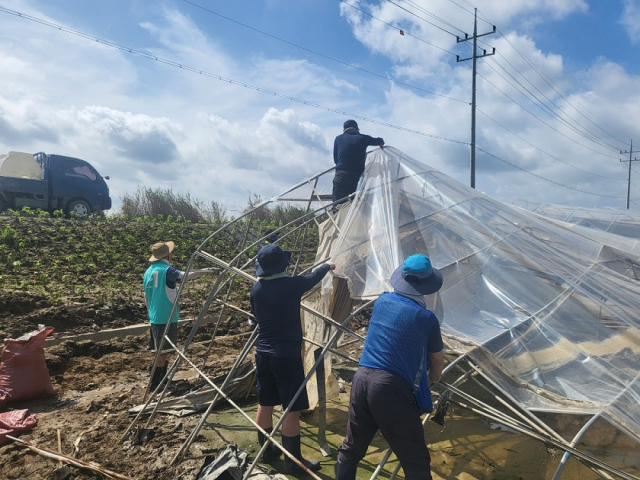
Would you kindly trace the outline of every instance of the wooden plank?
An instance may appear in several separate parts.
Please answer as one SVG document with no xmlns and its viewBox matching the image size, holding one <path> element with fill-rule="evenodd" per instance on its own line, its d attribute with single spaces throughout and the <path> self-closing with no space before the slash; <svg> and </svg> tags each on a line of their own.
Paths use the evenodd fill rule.
<svg viewBox="0 0 640 480">
<path fill-rule="evenodd" d="M 149 328 L 149 323 L 143 323 L 115 329 L 111 329 L 68 336 L 48 338 L 45 341 L 45 347 L 50 347 L 66 341 L 72 341 L 76 342 L 88 340 L 99 342 L 109 340 L 115 338 L 122 338 L 128 335 L 142 335 L 148 332 Z M 205 318 L 201 326 L 216 322 L 218 315 L 211 315 Z M 177 321 L 179 326 L 194 321 L 196 318 L 188 318 Z M 223 316 L 222 321 L 228 320 L 230 316 Z"/>
</svg>

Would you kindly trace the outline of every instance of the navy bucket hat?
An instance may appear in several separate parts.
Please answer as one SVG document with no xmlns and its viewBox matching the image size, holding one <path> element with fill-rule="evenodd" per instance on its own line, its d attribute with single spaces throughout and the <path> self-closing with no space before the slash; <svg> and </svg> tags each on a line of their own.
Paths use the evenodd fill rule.
<svg viewBox="0 0 640 480">
<path fill-rule="evenodd" d="M 397 292 L 412 295 L 427 295 L 437 292 L 441 287 L 443 283 L 443 278 L 441 272 L 432 266 L 428 257 L 422 254 L 416 254 L 408 257 L 401 266 L 397 268 L 391 277 L 390 282 Z"/>
<path fill-rule="evenodd" d="M 284 272 L 290 263 L 291 256 L 291 252 L 282 250 L 282 248 L 274 244 L 269 244 L 262 247 L 257 254 L 256 265 L 256 275 L 259 277 L 264 277 Z"/>
<path fill-rule="evenodd" d="M 345 121 L 343 125 L 343 129 L 346 130 L 349 128 L 351 128 L 358 129 L 358 125 L 356 121 L 352 119 L 348 119 L 350 120 Z"/>
</svg>

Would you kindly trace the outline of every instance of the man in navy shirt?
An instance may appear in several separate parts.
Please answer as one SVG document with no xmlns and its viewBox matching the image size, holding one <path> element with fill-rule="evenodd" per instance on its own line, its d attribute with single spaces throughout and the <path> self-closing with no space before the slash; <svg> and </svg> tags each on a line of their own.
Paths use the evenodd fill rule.
<svg viewBox="0 0 640 480">
<path fill-rule="evenodd" d="M 335 265 L 324 264 L 308 275 L 289 277 L 285 271 L 290 262 L 291 252 L 282 250 L 277 244 L 267 244 L 260 249 L 257 256 L 256 273 L 259 279 L 250 290 L 251 311 L 259 325 L 258 340 L 256 350 L 256 366 L 259 404 L 256 417 L 257 424 L 271 434 L 273 409 L 276 404 L 287 407 L 305 378 L 301 352 L 303 338 L 300 311 L 300 304 L 302 296 L 320 282 Z M 309 405 L 306 389 L 304 389 L 294 403 L 282 424 L 282 443 L 284 448 L 308 468 L 314 472 L 322 468 L 317 460 L 308 461 L 303 458 L 301 452 L 299 415 L 301 410 L 308 409 Z M 262 460 L 267 463 L 278 458 L 281 451 L 271 443 L 264 451 Z M 295 474 L 303 473 L 302 469 L 293 461 L 286 456 L 284 463 L 284 473 Z M 258 431 L 258 437 L 261 447 L 267 439 L 262 433 Z"/>
<path fill-rule="evenodd" d="M 441 273 L 431 266 L 430 259 L 421 253 L 407 258 L 391 277 L 390 282 L 394 289 L 393 293 L 383 293 L 375 303 L 358 369 L 352 381 L 346 436 L 339 450 L 336 472 L 336 480 L 355 480 L 358 463 L 364 456 L 375 434 L 379 429 L 400 462 L 407 480 L 431 480 L 430 457 L 425 441 L 420 416 L 422 412 L 417 402 L 414 384 L 420 370 L 434 383 L 440 380 L 444 364 L 443 345 L 439 324 L 435 315 L 427 309 L 424 296 L 439 291 L 443 281 Z M 427 380 L 421 397 L 427 399 L 427 412 L 431 404 Z"/>
<path fill-rule="evenodd" d="M 333 183 L 332 201 L 334 202 L 346 197 L 355 191 L 360 177 L 364 170 L 366 158 L 366 150 L 368 146 L 384 146 L 384 140 L 381 138 L 376 138 L 359 133 L 358 125 L 355 120 L 350 119 L 345 122 L 343 126 L 343 133 L 335 138 L 334 145 L 333 155 L 336 168 Z"/>
</svg>

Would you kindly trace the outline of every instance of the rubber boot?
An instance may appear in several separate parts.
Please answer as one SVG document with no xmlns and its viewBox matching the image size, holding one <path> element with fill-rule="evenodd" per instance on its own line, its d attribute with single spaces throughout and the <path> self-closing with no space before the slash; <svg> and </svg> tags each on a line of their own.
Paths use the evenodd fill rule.
<svg viewBox="0 0 640 480">
<path fill-rule="evenodd" d="M 302 457 L 301 448 L 300 435 L 293 437 L 289 437 L 282 435 L 282 443 L 283 447 L 310 470 L 313 471 L 317 471 L 322 468 L 318 460 L 306 460 Z M 289 457 L 285 456 L 284 463 L 284 474 L 296 474 L 307 473 L 293 461 Z"/>
<path fill-rule="evenodd" d="M 280 449 L 273 444 L 274 443 L 269 442 L 262 455 L 261 460 L 262 463 L 269 463 L 279 458 L 282 453 Z M 267 440 L 266 436 L 262 432 L 258 431 L 258 438 L 261 448 Z M 271 434 L 273 429 L 272 427 L 264 430 L 269 434 Z"/>
<path fill-rule="evenodd" d="M 348 462 L 341 462 L 339 459 L 336 464 L 336 477 L 335 475 L 336 480 L 356 480 L 357 464 L 352 463 Z"/>
<path fill-rule="evenodd" d="M 155 391 L 158 386 L 161 382 L 164 377 L 164 369 L 166 366 L 164 367 L 156 367 L 151 380 L 150 390 Z M 153 370 L 153 365 L 150 367 L 150 371 Z"/>
<path fill-rule="evenodd" d="M 167 381 L 167 375 L 169 366 L 166 362 L 165 365 L 161 368 L 161 372 L 159 378 L 159 384 L 162 384 Z M 167 394 L 172 395 L 177 391 L 175 383 L 171 383 L 168 387 L 166 391 Z"/>
<path fill-rule="evenodd" d="M 160 369 L 161 372 L 159 376 L 159 384 L 161 384 L 165 379 L 166 375 L 168 371 L 168 365 L 166 362 L 165 365 L 162 367 Z"/>
</svg>

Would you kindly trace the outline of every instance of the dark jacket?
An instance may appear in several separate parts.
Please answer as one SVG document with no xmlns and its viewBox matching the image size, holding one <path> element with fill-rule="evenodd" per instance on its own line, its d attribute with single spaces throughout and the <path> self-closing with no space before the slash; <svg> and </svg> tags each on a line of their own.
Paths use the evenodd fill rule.
<svg viewBox="0 0 640 480">
<path fill-rule="evenodd" d="M 331 268 L 328 264 L 324 264 L 308 275 L 277 278 L 268 280 L 260 279 L 253 286 L 250 292 L 251 310 L 259 325 L 259 333 L 256 351 L 260 353 L 289 358 L 299 358 L 301 354 L 302 334 L 300 311 L 300 304 L 302 296 L 324 278 Z"/>
<path fill-rule="evenodd" d="M 339 135 L 335 138 L 333 155 L 337 170 L 347 171 L 354 174 L 361 175 L 364 170 L 366 158 L 366 150 L 368 146 L 383 146 L 385 141 L 381 138 L 376 138 L 362 134 L 356 129 L 348 129 L 343 134 Z"/>
</svg>

